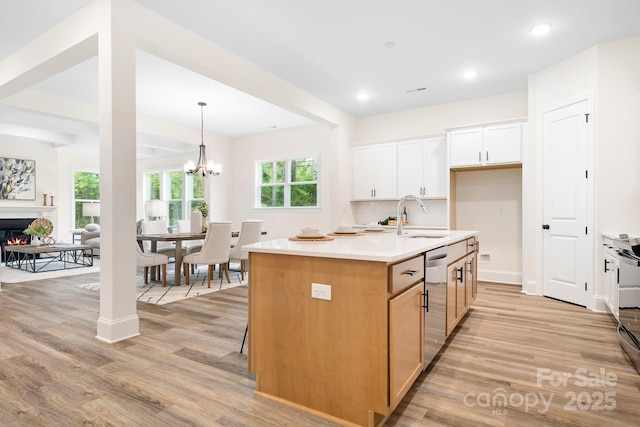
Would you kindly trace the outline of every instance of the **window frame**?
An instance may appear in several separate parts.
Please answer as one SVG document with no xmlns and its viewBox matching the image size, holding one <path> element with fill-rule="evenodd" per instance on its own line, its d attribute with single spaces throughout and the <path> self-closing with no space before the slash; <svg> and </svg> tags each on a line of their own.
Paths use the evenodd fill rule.
<svg viewBox="0 0 640 427">
<path fill-rule="evenodd" d="M 72 228 L 73 230 L 80 229 L 84 228 L 84 226 L 78 228 L 78 223 L 79 219 L 84 217 L 80 214 L 79 218 L 76 214 L 76 203 L 92 202 L 96 202 L 100 203 L 100 194 L 97 199 L 76 199 L 76 173 L 86 173 L 93 174 L 97 175 L 98 181 L 98 193 L 100 193 L 100 189 L 99 185 L 100 179 L 100 170 L 93 168 L 74 168 L 72 171 L 72 175 L 71 180 L 73 184 L 72 188 L 71 207 L 71 211 L 72 213 L 71 218 Z M 100 216 L 94 218 L 95 224 L 100 224 Z"/>
<path fill-rule="evenodd" d="M 288 209 L 299 210 L 318 210 L 321 206 L 321 177 L 320 154 L 314 153 L 312 154 L 306 154 L 289 156 L 285 156 L 256 160 L 254 169 L 255 175 L 255 182 L 254 209 L 259 210 L 284 210 Z M 300 159 L 313 159 L 315 162 L 315 181 L 303 181 L 292 183 L 290 174 L 291 170 L 291 162 Z M 291 188 L 297 185 L 307 185 L 310 184 L 316 184 L 316 204 L 313 206 L 291 206 Z M 265 163 L 275 163 L 285 161 L 284 182 L 280 183 L 262 184 L 262 165 Z M 275 187 L 282 186 L 284 191 L 284 206 L 262 206 L 261 201 L 262 189 L 265 187 Z"/>
</svg>

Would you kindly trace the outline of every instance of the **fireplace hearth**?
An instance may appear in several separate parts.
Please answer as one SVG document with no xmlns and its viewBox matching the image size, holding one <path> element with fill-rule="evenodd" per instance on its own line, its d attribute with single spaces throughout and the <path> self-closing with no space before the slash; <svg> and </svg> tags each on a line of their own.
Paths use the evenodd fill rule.
<svg viewBox="0 0 640 427">
<path fill-rule="evenodd" d="M 5 247 L 9 241 L 23 241 L 30 242 L 30 237 L 22 232 L 37 218 L 0 218 L 0 238 L 1 258 L 3 263 L 5 259 Z"/>
</svg>

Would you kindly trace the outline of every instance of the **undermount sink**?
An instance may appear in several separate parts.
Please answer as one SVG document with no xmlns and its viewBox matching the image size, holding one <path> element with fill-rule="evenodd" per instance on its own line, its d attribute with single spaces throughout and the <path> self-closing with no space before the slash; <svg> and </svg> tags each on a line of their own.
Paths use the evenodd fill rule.
<svg viewBox="0 0 640 427">
<path fill-rule="evenodd" d="M 411 238 L 431 239 L 437 239 L 442 238 L 447 236 L 443 235 L 428 235 L 416 234 L 412 234 L 414 235 L 409 235 L 406 237 Z"/>
</svg>

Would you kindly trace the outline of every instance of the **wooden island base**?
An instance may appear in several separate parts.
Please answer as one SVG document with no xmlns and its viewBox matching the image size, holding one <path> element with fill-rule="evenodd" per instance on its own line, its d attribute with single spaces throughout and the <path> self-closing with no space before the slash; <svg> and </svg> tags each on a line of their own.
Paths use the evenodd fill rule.
<svg viewBox="0 0 640 427">
<path fill-rule="evenodd" d="M 251 252 L 249 260 L 250 270 L 249 299 L 249 370 L 256 375 L 256 393 L 343 424 L 368 426 L 381 425 L 394 409 L 389 406 L 388 301 L 388 265 L 384 262 L 352 260 L 260 253 Z M 311 297 L 311 283 L 331 285 L 331 301 Z"/>
</svg>

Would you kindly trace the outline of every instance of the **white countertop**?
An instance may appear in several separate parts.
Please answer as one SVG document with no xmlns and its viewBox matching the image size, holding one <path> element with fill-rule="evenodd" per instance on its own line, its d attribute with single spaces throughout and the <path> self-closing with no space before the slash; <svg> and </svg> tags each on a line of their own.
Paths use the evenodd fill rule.
<svg viewBox="0 0 640 427">
<path fill-rule="evenodd" d="M 254 252 L 289 255 L 360 260 L 385 262 L 389 263 L 398 261 L 438 247 L 451 244 L 478 234 L 477 231 L 443 230 L 408 230 L 408 234 L 399 237 L 394 231 L 388 230 L 389 232 L 366 233 L 359 236 L 331 236 L 335 240 L 327 241 L 292 241 L 288 239 L 277 239 L 244 246 L 249 252 Z M 435 236 L 435 238 L 411 238 L 412 235 L 422 235 Z"/>
</svg>

